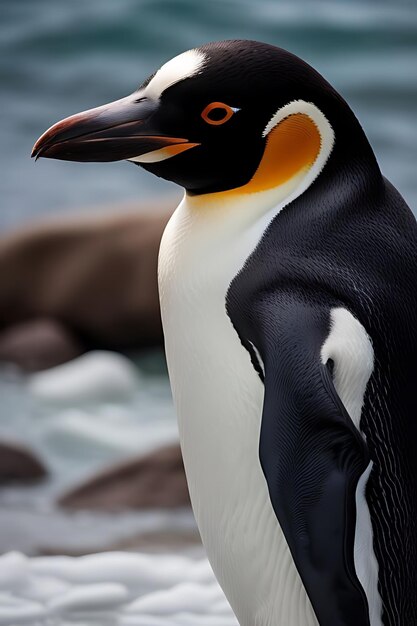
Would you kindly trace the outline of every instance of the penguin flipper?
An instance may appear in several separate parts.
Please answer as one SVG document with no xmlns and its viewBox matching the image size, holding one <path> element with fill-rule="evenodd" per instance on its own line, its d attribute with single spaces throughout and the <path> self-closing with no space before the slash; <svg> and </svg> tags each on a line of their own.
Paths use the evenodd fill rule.
<svg viewBox="0 0 417 626">
<path fill-rule="evenodd" d="M 356 490 L 359 479 L 369 465 L 369 457 L 365 441 L 348 414 L 337 393 L 332 380 L 331 364 L 322 364 L 320 351 L 330 329 L 330 309 L 327 305 L 306 303 L 306 298 L 283 297 L 280 293 L 279 300 L 270 294 L 261 304 L 258 314 L 258 350 L 264 362 L 264 376 L 265 392 L 260 439 L 260 460 L 268 486 L 271 502 L 287 541 L 295 563 L 321 626 L 369 626 L 369 609 L 366 595 L 355 572 L 354 551 L 356 516 Z"/>
</svg>

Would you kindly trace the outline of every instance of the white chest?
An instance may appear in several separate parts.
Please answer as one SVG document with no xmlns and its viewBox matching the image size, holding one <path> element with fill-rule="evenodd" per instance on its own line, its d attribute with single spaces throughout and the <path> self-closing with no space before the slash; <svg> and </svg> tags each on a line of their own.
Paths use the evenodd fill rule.
<svg viewBox="0 0 417 626">
<path fill-rule="evenodd" d="M 259 436 L 263 398 L 263 386 L 226 313 L 225 298 L 230 282 L 239 270 L 259 239 L 259 230 L 242 223 L 241 235 L 236 238 L 236 223 L 233 224 L 233 236 L 228 236 L 227 214 L 221 226 L 207 211 L 196 216 L 184 201 L 178 208 L 167 227 L 161 245 L 159 267 L 160 298 L 170 379 L 178 417 L 181 443 L 194 512 L 212 566 L 242 626 L 314 626 L 317 622 L 271 505 L 258 454 Z"/>
</svg>

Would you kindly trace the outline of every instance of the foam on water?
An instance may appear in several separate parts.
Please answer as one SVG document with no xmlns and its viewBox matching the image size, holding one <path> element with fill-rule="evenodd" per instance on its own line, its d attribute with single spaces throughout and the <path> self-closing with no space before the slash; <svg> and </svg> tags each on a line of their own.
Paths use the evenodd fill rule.
<svg viewBox="0 0 417 626">
<path fill-rule="evenodd" d="M 50 557 L 28 558 L 16 551 L 0 557 L 0 625 L 35 624 L 41 626 L 62 625 L 72 623 L 88 625 L 109 623 L 115 626 L 188 626 L 237 626 L 237 622 L 206 560 L 198 560 L 181 556 L 131 554 L 119 552 L 90 555 L 76 558 L 66 557 Z"/>
<path fill-rule="evenodd" d="M 80 403 L 114 401 L 126 401 L 132 397 L 138 385 L 138 372 L 130 360 L 115 352 L 103 351 L 91 351 L 73 360 L 46 371 L 42 371 L 31 375 L 27 382 L 30 395 L 40 401 L 63 405 L 68 404 L 72 406 Z"/>
</svg>

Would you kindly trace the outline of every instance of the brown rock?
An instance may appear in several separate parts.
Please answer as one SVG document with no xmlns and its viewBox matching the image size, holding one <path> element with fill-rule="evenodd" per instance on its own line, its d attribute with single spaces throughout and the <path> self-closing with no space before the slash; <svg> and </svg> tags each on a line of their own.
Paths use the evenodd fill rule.
<svg viewBox="0 0 417 626">
<path fill-rule="evenodd" d="M 170 508 L 184 507 L 190 504 L 188 491 L 181 453 L 179 445 L 172 445 L 160 449 L 138 459 L 134 459 L 103 471 L 85 483 L 66 494 L 59 500 L 59 504 L 66 508 L 111 511 L 127 509 Z"/>
<path fill-rule="evenodd" d="M 72 219 L 68 221 L 50 221 L 6 236 L 0 242 L 0 328 L 36 318 L 55 319 L 80 337 L 87 347 L 117 349 L 162 343 L 162 338 L 157 287 L 157 257 L 161 235 L 171 212 L 168 207 L 175 207 L 175 199 L 134 213 L 130 211 L 121 215 Z"/>
<path fill-rule="evenodd" d="M 25 483 L 37 481 L 46 476 L 47 473 L 45 468 L 32 452 L 19 444 L 0 442 L 0 484 L 5 484 L 15 482 L 23 482 Z"/>
<path fill-rule="evenodd" d="M 203 557 L 203 553 L 201 545 L 201 539 L 197 527 L 194 529 L 173 529 L 170 531 L 151 531 L 133 535 L 99 546 L 95 543 L 89 546 L 85 545 L 78 549 L 67 545 L 39 546 L 36 550 L 36 556 L 68 556 L 77 557 L 87 555 L 93 553 L 115 551 L 138 551 L 148 553 L 163 553 L 161 554 L 187 552 L 192 549 L 192 554 Z"/>
<path fill-rule="evenodd" d="M 39 319 L 15 324 L 0 332 L 0 361 L 14 363 L 24 370 L 29 371 L 36 371 L 53 367 L 75 358 L 82 353 L 81 345 L 68 329 L 58 322 L 51 319 Z"/>
</svg>

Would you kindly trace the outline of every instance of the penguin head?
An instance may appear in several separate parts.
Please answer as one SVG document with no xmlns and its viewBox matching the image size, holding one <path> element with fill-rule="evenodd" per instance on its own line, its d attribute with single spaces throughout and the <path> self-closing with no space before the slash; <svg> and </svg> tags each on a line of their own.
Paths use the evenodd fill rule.
<svg viewBox="0 0 417 626">
<path fill-rule="evenodd" d="M 331 151 L 335 138 L 348 137 L 351 144 L 360 127 L 348 106 L 332 87 L 309 65 L 290 53 L 267 44 L 242 39 L 208 44 L 181 54 L 169 61 L 143 83 L 132 95 L 112 103 L 74 115 L 59 122 L 46 131 L 35 144 L 32 156 L 77 161 L 106 161 L 127 160 L 140 165 L 154 174 L 183 186 L 189 194 L 202 194 L 244 188 L 255 191 L 278 184 L 310 168 L 321 159 L 323 166 Z"/>
</svg>

